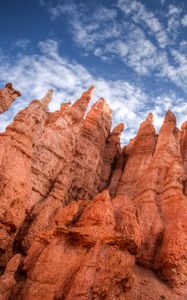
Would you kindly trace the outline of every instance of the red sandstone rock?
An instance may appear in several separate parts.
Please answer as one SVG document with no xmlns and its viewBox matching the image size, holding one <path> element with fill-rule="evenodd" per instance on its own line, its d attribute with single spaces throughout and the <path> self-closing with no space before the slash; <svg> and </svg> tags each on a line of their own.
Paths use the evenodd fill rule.
<svg viewBox="0 0 187 300">
<path fill-rule="evenodd" d="M 0 238 L 0 247 L 3 254 L 0 261 L 3 265 L 11 254 L 12 243 L 15 236 L 16 231 L 24 219 L 26 211 L 30 206 L 32 186 L 31 179 L 31 163 L 34 145 L 40 137 L 43 131 L 45 121 L 48 114 L 47 109 L 47 104 L 49 100 L 48 95 L 41 101 L 34 100 L 29 106 L 18 114 L 12 123 L 7 128 L 5 132 L 0 135 L 0 145 L 3 149 L 0 154 L 1 155 L 0 160 L 1 163 L 0 168 L 0 200 L 1 204 L 0 209 L 0 229 L 1 233 Z"/>
<path fill-rule="evenodd" d="M 179 131 L 176 127 L 176 117 L 169 111 L 168 111 L 161 129 L 155 153 L 155 164 L 160 167 L 159 182 L 159 187 L 160 195 L 159 204 L 161 216 L 165 227 L 161 247 L 156 264 L 161 270 L 163 277 L 170 281 L 171 284 L 176 285 L 184 284 L 187 279 L 187 268 L 186 264 L 187 260 L 187 223 L 186 219 L 187 213 L 187 199 L 183 192 L 184 191 L 183 184 L 183 170 L 180 147 Z"/>
<path fill-rule="evenodd" d="M 88 91 L 83 94 L 80 99 L 75 102 L 71 107 L 68 103 L 62 107 L 60 111 L 49 116 L 43 133 L 39 142 L 35 147 L 33 155 L 32 164 L 32 205 L 36 204 L 40 200 L 46 197 L 49 193 L 58 177 L 58 181 L 60 181 L 60 177 L 63 177 L 63 181 L 60 188 L 60 200 L 62 201 L 66 194 L 70 183 L 66 181 L 69 180 L 71 166 L 76 145 L 76 143 L 87 107 L 91 98 L 94 89 L 92 86 Z M 57 186 L 56 191 L 52 193 L 55 194 L 55 198 L 58 198 Z M 64 191 L 62 195 L 62 190 Z"/>
<path fill-rule="evenodd" d="M 32 167 L 32 173 L 31 177 L 32 181 L 32 192 L 31 199 L 33 206 L 28 216 L 29 220 L 31 217 L 32 221 L 31 223 L 27 218 L 20 230 L 20 234 L 22 237 L 22 245 L 27 248 L 29 248 L 33 240 L 38 233 L 49 228 L 53 225 L 54 217 L 57 210 L 63 206 L 70 186 L 72 181 L 71 166 L 73 161 L 77 139 L 78 139 L 86 110 L 92 95 L 94 87 L 90 87 L 72 106 L 67 106 L 65 110 L 58 112 L 55 117 L 50 115 L 43 133 L 39 142 L 34 149 Z M 25 230 L 27 234 L 24 233 L 24 239 L 22 235 Z M 27 231 L 24 227 L 27 226 Z"/>
<path fill-rule="evenodd" d="M 109 191 L 111 196 L 115 198 L 119 185 L 123 172 L 124 167 L 126 160 L 126 158 L 123 151 L 121 153 L 116 156 L 116 161 L 114 161 L 114 164 L 112 172 L 110 175 L 111 176 L 109 184 Z"/>
<path fill-rule="evenodd" d="M 139 226 L 141 227 L 142 243 L 141 249 L 139 250 L 138 257 L 139 262 L 145 266 L 149 266 L 154 264 L 154 257 L 157 242 L 163 229 L 156 201 L 156 188 L 157 172 L 152 167 L 152 161 L 157 141 L 157 136 L 153 124 L 153 118 L 152 114 L 149 114 L 146 120 L 141 124 L 136 137 L 125 147 L 124 152 L 127 157 L 125 166 L 117 192 L 117 195 L 124 195 L 128 202 L 133 202 L 135 211 L 139 221 Z M 150 240 L 150 234 L 152 238 Z"/>
<path fill-rule="evenodd" d="M 141 123 L 136 137 L 121 150 L 120 135 L 123 130 L 123 124 L 119 124 L 111 131 L 112 118 L 110 108 L 104 99 L 99 99 L 85 116 L 88 104 L 91 98 L 93 86 L 72 105 L 68 103 L 62 104 L 59 111 L 50 114 L 47 108 L 52 96 L 52 89 L 39 101 L 34 100 L 28 107 L 17 115 L 12 124 L 8 126 L 5 132 L 0 134 L 0 260 L 3 274 L 0 278 L 0 299 L 37 300 L 68 299 L 66 300 L 80 299 L 84 300 L 91 299 L 126 300 L 155 299 L 187 299 L 187 192 L 186 188 L 187 176 L 187 130 L 186 122 L 182 125 L 181 130 L 177 129 L 175 116 L 168 110 L 159 135 L 156 134 L 153 124 L 153 115 L 149 114 L 145 121 Z M 13 89 L 9 86 L 5 89 Z"/>
<path fill-rule="evenodd" d="M 121 153 L 120 140 L 120 135 L 122 132 L 124 128 L 124 124 L 123 123 L 119 123 L 113 130 L 107 140 L 103 157 L 103 163 L 101 175 L 101 181 L 99 189 L 102 190 L 107 187 L 108 187 L 111 177 L 112 172 L 114 167 L 114 162 L 115 164 L 118 158 Z"/>
<path fill-rule="evenodd" d="M 89 299 L 90 295 L 97 300 L 103 297 L 111 298 L 111 292 L 116 299 L 121 292 L 121 288 L 129 290 L 128 283 L 131 277 L 132 267 L 134 262 L 134 258 L 126 249 L 126 238 L 122 234 L 115 231 L 115 219 L 113 207 L 107 190 L 105 190 L 92 201 L 84 202 L 71 203 L 66 207 L 62 208 L 56 218 L 57 224 L 51 232 L 41 234 L 32 245 L 24 262 L 24 270 L 28 272 L 26 281 L 19 291 L 22 299 L 40 299 L 44 297 L 48 299 L 62 298 L 71 299 Z M 52 282 L 50 290 L 46 282 Z"/>
<path fill-rule="evenodd" d="M 7 264 L 5 271 L 0 280 L 0 300 L 9 300 L 12 293 L 13 293 L 13 289 L 16 285 L 17 283 L 16 279 L 15 274 L 19 266 L 21 259 L 21 255 L 19 254 L 14 255 Z"/>
<path fill-rule="evenodd" d="M 0 89 L 0 114 L 8 110 L 8 109 L 15 100 L 17 97 L 21 96 L 21 93 L 18 91 L 14 90 L 12 83 L 7 83 L 3 89 Z"/>
<path fill-rule="evenodd" d="M 93 105 L 91 109 L 88 113 L 84 121 L 76 147 L 75 152 L 75 156 L 71 168 L 71 174 L 72 181 L 69 189 L 68 196 L 69 199 L 88 199 L 94 197 L 99 190 L 100 192 L 100 187 L 103 167 L 104 163 L 104 159 L 107 140 L 109 136 L 112 123 L 112 119 L 111 110 L 105 100 L 101 98 Z"/>
<path fill-rule="evenodd" d="M 184 171 L 183 183 L 184 193 L 187 197 L 187 121 L 183 123 L 181 127 L 181 133 L 180 137 L 181 151 L 183 165 Z"/>
<path fill-rule="evenodd" d="M 149 114 L 146 120 L 141 123 L 138 133 L 135 139 L 127 146 L 125 150 L 125 154 L 129 156 L 125 167 L 117 193 L 118 194 L 123 194 L 125 190 L 125 194 L 129 197 L 135 192 L 135 188 L 137 181 L 141 177 L 145 170 L 149 165 L 155 149 L 156 145 L 157 137 L 153 123 L 153 119 L 152 114 Z"/>
</svg>

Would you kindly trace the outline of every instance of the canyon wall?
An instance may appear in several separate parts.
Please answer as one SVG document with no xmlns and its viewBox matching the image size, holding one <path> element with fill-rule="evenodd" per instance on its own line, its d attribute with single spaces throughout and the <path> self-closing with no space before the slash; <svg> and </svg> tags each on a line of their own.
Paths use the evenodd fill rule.
<svg viewBox="0 0 187 300">
<path fill-rule="evenodd" d="M 187 299 L 187 122 L 183 123 L 180 131 L 176 126 L 176 118 L 171 111 L 166 112 L 165 119 L 158 135 L 155 130 L 152 113 L 141 123 L 136 136 L 123 148 L 120 143 L 120 136 L 124 128 L 123 123 L 117 124 L 112 130 L 112 112 L 105 99 L 101 98 L 87 111 L 94 89 L 93 85 L 74 103 L 63 103 L 58 111 L 50 113 L 47 106 L 52 99 L 53 90 L 49 90 L 41 100 L 33 100 L 28 107 L 17 114 L 13 121 L 0 136 L 0 299 L 37 300 L 65 299 L 69 300 L 80 299 L 136 300 L 143 299 Z M 4 113 L 19 94 L 9 82 L 0 92 L 0 113 Z"/>
</svg>

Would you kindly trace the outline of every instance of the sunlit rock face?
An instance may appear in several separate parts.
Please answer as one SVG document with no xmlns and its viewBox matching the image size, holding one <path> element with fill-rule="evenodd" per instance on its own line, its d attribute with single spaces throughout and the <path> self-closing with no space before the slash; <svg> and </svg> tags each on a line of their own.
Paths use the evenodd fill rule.
<svg viewBox="0 0 187 300">
<path fill-rule="evenodd" d="M 120 136 L 125 126 L 121 123 L 112 129 L 112 112 L 106 100 L 101 98 L 87 111 L 94 90 L 91 86 L 75 103 L 63 103 L 59 110 L 53 113 L 48 111 L 48 105 L 52 98 L 53 91 L 49 90 L 42 99 L 32 101 L 28 107 L 17 114 L 13 121 L 0 136 L 0 299 L 38 300 L 65 299 L 69 300 L 78 299 L 84 300 L 91 299 L 125 300 L 152 299 L 187 299 L 187 122 L 184 122 L 180 131 L 176 126 L 176 119 L 171 110 L 167 112 L 159 134 L 155 130 L 151 112 L 140 125 L 137 135 L 122 149 L 120 142 Z M 0 112 L 4 112 L 20 94 L 12 88 L 12 84 L 7 84 L 0 92 Z"/>
</svg>

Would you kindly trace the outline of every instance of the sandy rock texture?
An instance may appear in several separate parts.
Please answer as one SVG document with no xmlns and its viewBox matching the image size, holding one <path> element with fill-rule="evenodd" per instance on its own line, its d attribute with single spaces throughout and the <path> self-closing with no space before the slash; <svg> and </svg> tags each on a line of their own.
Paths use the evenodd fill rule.
<svg viewBox="0 0 187 300">
<path fill-rule="evenodd" d="M 160 132 L 156 132 L 152 113 L 141 123 L 136 136 L 126 145 L 121 147 L 120 136 L 124 129 L 123 122 L 112 128 L 112 112 L 106 100 L 101 98 L 88 110 L 94 89 L 92 85 L 75 103 L 63 103 L 58 111 L 51 113 L 47 107 L 52 98 L 53 91 L 49 90 L 42 99 L 32 101 L 28 107 L 17 114 L 13 121 L 0 136 L 0 300 L 54 300 L 101 300 L 140 300 L 187 299 L 187 122 L 184 122 L 179 130 L 176 126 L 176 119 L 172 111 L 167 111 Z M 0 92 L 0 112 L 5 112 L 20 93 L 14 90 L 11 84 L 7 84 Z"/>
</svg>

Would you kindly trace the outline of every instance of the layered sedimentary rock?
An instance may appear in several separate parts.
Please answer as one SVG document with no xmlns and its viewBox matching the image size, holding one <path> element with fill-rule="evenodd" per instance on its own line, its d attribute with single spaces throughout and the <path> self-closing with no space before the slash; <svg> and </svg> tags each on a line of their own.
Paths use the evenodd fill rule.
<svg viewBox="0 0 187 300">
<path fill-rule="evenodd" d="M 180 130 L 176 127 L 176 119 L 172 112 L 167 112 L 159 134 L 155 130 L 151 112 L 140 125 L 137 135 L 122 149 L 120 142 L 120 135 L 124 128 L 122 122 L 112 129 L 112 112 L 105 99 L 101 98 L 91 107 L 90 111 L 86 113 L 94 88 L 90 87 L 74 104 L 68 103 L 62 104 L 59 111 L 52 113 L 47 108 L 52 96 L 52 89 L 40 100 L 35 100 L 24 110 L 17 115 L 14 120 L 0 136 L 0 257 L 1 264 L 0 291 L 0 299 L 48 299 L 83 299 L 126 299 L 130 300 L 147 299 L 187 299 L 187 164 L 187 127 L 185 121 Z"/>
<path fill-rule="evenodd" d="M 15 100 L 17 97 L 21 96 L 21 93 L 13 88 L 12 83 L 7 83 L 4 88 L 0 89 L 0 114 L 8 110 L 8 109 Z"/>
</svg>

